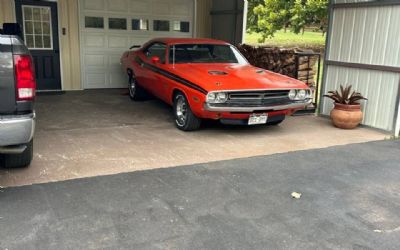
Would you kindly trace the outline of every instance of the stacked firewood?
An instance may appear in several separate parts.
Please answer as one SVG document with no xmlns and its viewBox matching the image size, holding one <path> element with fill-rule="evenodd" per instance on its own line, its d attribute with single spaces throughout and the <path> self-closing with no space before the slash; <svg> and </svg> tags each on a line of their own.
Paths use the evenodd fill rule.
<svg viewBox="0 0 400 250">
<path fill-rule="evenodd" d="M 314 86 L 315 85 L 316 71 L 316 67 L 317 57 L 305 56 L 298 55 L 299 59 L 299 64 L 297 74 L 297 79 L 298 79 L 306 83 L 310 86 Z"/>
<path fill-rule="evenodd" d="M 297 54 L 304 51 L 297 49 L 285 49 L 274 47 L 257 47 L 243 44 L 238 46 L 239 51 L 246 57 L 250 64 L 262 68 L 285 75 L 295 78 L 297 77 L 300 80 L 306 82 L 310 86 L 314 85 L 315 81 L 316 67 L 317 57 L 311 57 L 299 55 Z M 298 67 L 296 61 L 298 57 Z"/>
</svg>

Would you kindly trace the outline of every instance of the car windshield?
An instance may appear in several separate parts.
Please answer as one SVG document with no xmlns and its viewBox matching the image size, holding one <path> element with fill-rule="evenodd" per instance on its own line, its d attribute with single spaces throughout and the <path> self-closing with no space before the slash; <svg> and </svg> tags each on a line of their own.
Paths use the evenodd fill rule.
<svg viewBox="0 0 400 250">
<path fill-rule="evenodd" d="M 246 64 L 248 63 L 246 59 L 232 46 L 228 45 L 200 44 L 180 44 L 178 45 L 171 45 L 169 53 L 169 61 L 171 64 L 192 63 L 225 63 Z"/>
</svg>

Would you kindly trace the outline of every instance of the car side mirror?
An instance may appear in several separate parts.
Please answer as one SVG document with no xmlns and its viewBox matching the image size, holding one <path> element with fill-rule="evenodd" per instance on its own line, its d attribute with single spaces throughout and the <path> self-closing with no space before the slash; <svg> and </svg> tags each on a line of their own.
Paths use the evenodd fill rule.
<svg viewBox="0 0 400 250">
<path fill-rule="evenodd" d="M 157 56 L 153 56 L 151 59 L 151 61 L 155 64 L 161 63 L 160 62 L 160 58 Z"/>
</svg>

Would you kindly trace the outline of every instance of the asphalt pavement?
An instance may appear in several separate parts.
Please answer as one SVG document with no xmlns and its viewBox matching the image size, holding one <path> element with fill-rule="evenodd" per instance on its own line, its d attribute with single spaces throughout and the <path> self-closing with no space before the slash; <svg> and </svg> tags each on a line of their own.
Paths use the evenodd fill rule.
<svg viewBox="0 0 400 250">
<path fill-rule="evenodd" d="M 272 155 L 162 169 L 150 170 L 19 187 L 0 189 L 0 249 L 245 249 L 400 249 L 400 141 L 391 140 Z M 294 199 L 290 194 L 295 191 L 302 194 L 300 199 Z"/>
</svg>

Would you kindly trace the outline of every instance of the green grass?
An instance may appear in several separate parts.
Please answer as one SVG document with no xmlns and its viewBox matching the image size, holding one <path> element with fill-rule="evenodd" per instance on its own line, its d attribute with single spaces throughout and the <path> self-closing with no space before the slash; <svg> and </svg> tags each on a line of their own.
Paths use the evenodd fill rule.
<svg viewBox="0 0 400 250">
<path fill-rule="evenodd" d="M 296 47 L 304 49 L 312 49 L 320 51 L 324 49 L 325 45 L 325 40 L 326 36 L 322 36 L 322 33 L 318 32 L 307 31 L 303 34 L 296 34 L 289 31 L 286 32 L 282 31 L 278 31 L 273 38 L 267 39 L 266 38 L 265 42 L 260 44 L 258 41 L 261 35 L 257 33 L 247 33 L 245 39 L 245 43 L 252 44 L 283 47 L 290 48 Z"/>
</svg>

